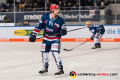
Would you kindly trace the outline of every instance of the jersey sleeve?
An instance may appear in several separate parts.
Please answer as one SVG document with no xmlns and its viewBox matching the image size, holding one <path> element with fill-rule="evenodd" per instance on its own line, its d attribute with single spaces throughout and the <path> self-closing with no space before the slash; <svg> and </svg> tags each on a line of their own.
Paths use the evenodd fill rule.
<svg viewBox="0 0 120 80">
<path fill-rule="evenodd" d="M 62 19 L 61 29 L 68 31 L 67 30 L 66 25 L 65 24 L 63 20 Z"/>
<path fill-rule="evenodd" d="M 63 20 L 62 19 L 61 30 L 61 36 L 63 36 L 67 34 L 67 28 Z"/>
<path fill-rule="evenodd" d="M 99 25 L 99 29 L 98 27 L 97 31 L 99 34 L 103 34 L 105 31 L 105 30 L 103 25 Z"/>
<path fill-rule="evenodd" d="M 92 28 L 89 29 L 92 34 L 95 35 L 96 31 L 95 33 L 95 29 L 90 29 Z"/>
<path fill-rule="evenodd" d="M 45 16 L 44 14 L 41 18 L 41 20 L 39 20 L 39 21 L 35 27 L 33 31 L 35 33 L 39 33 L 41 29 L 44 29 L 45 25 L 44 24 L 44 20 Z"/>
</svg>

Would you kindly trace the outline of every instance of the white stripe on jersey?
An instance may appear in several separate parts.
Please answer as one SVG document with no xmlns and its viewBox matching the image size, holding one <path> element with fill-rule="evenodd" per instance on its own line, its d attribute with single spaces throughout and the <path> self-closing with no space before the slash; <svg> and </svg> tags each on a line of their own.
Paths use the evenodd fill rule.
<svg viewBox="0 0 120 80">
<path fill-rule="evenodd" d="M 36 28 L 35 29 L 35 30 L 39 30 L 40 32 L 40 29 Z"/>
<path fill-rule="evenodd" d="M 39 32 L 33 31 L 34 33 L 38 33 Z"/>
<path fill-rule="evenodd" d="M 44 37 L 43 39 L 49 41 L 54 41 L 59 39 L 48 39 Z"/>
</svg>

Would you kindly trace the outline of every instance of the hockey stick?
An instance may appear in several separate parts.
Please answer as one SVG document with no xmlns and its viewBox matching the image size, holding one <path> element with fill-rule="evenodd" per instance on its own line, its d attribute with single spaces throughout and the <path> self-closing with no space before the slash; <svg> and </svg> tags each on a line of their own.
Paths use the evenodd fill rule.
<svg viewBox="0 0 120 80">
<path fill-rule="evenodd" d="M 81 29 L 85 28 L 87 27 L 81 27 L 83 28 L 79 28 L 67 31 L 68 32 L 69 32 Z M 58 34 L 53 34 L 55 35 L 62 34 L 60 33 L 56 33 Z M 40 38 L 35 38 L 37 39 L 44 38 L 42 37 L 38 37 Z M 51 36 L 52 36 L 52 35 L 51 34 Z"/>
<path fill-rule="evenodd" d="M 64 49 L 66 48 L 62 49 L 66 51 L 71 51 L 81 45 L 91 40 L 92 39 L 90 39 L 86 41 L 73 48 L 68 50 L 69 49 Z"/>
</svg>

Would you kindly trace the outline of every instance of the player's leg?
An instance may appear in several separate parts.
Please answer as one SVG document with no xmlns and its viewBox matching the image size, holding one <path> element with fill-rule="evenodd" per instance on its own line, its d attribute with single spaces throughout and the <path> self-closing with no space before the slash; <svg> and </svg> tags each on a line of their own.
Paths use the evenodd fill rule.
<svg viewBox="0 0 120 80">
<path fill-rule="evenodd" d="M 94 47 L 92 47 L 92 49 L 101 48 L 100 39 L 102 36 L 102 35 L 97 33 L 94 38 Z"/>
<path fill-rule="evenodd" d="M 63 75 L 64 73 L 63 68 L 62 61 L 60 57 L 59 58 L 60 48 L 60 43 L 55 43 L 51 45 L 52 47 L 51 46 L 51 51 L 56 63 L 58 70 L 59 71 L 55 73 L 56 77 L 58 77 L 60 75 L 64 76 Z"/>
<path fill-rule="evenodd" d="M 101 48 L 100 38 L 96 38 L 95 36 L 94 41 L 94 47 L 92 47 L 92 49 Z"/>
<path fill-rule="evenodd" d="M 48 65 L 49 67 L 48 60 L 48 54 L 50 53 L 42 53 L 42 57 L 43 69 L 38 72 L 41 74 L 49 72 L 48 71 Z"/>
<path fill-rule="evenodd" d="M 62 62 L 60 56 L 59 58 L 59 53 L 57 52 L 52 52 L 52 54 L 55 60 L 58 70 L 57 74 L 56 72 L 55 75 L 59 75 L 64 74 Z"/>
<path fill-rule="evenodd" d="M 48 68 L 49 64 L 48 65 L 49 59 L 48 58 L 49 52 L 51 48 L 51 45 L 49 45 L 42 43 L 42 49 L 41 47 L 42 57 L 43 69 L 38 72 L 41 74 L 43 74 L 48 72 Z"/>
<path fill-rule="evenodd" d="M 91 49 L 101 48 L 100 39 L 103 35 L 105 32 L 105 30 L 103 24 L 101 29 L 99 29 L 99 30 L 95 35 L 94 40 L 94 44 L 95 46 Z"/>
<path fill-rule="evenodd" d="M 96 33 L 94 39 L 94 47 L 91 48 L 94 49 L 98 48 L 98 45 L 100 49 L 101 45 L 100 47 L 100 42 L 99 33 Z"/>
</svg>

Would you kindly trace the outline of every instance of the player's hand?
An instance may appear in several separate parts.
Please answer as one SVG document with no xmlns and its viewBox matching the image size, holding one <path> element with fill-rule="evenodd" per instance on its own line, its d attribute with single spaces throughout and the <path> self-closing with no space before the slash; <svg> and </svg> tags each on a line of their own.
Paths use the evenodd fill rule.
<svg viewBox="0 0 120 80">
<path fill-rule="evenodd" d="M 36 38 L 36 36 L 37 34 L 33 32 L 31 33 L 30 34 L 29 41 L 31 42 L 35 42 Z"/>
<path fill-rule="evenodd" d="M 67 34 L 67 31 L 63 29 L 61 29 L 61 36 L 63 36 Z"/>
<path fill-rule="evenodd" d="M 94 38 L 94 35 L 90 37 L 91 40 L 95 39 Z"/>
</svg>

